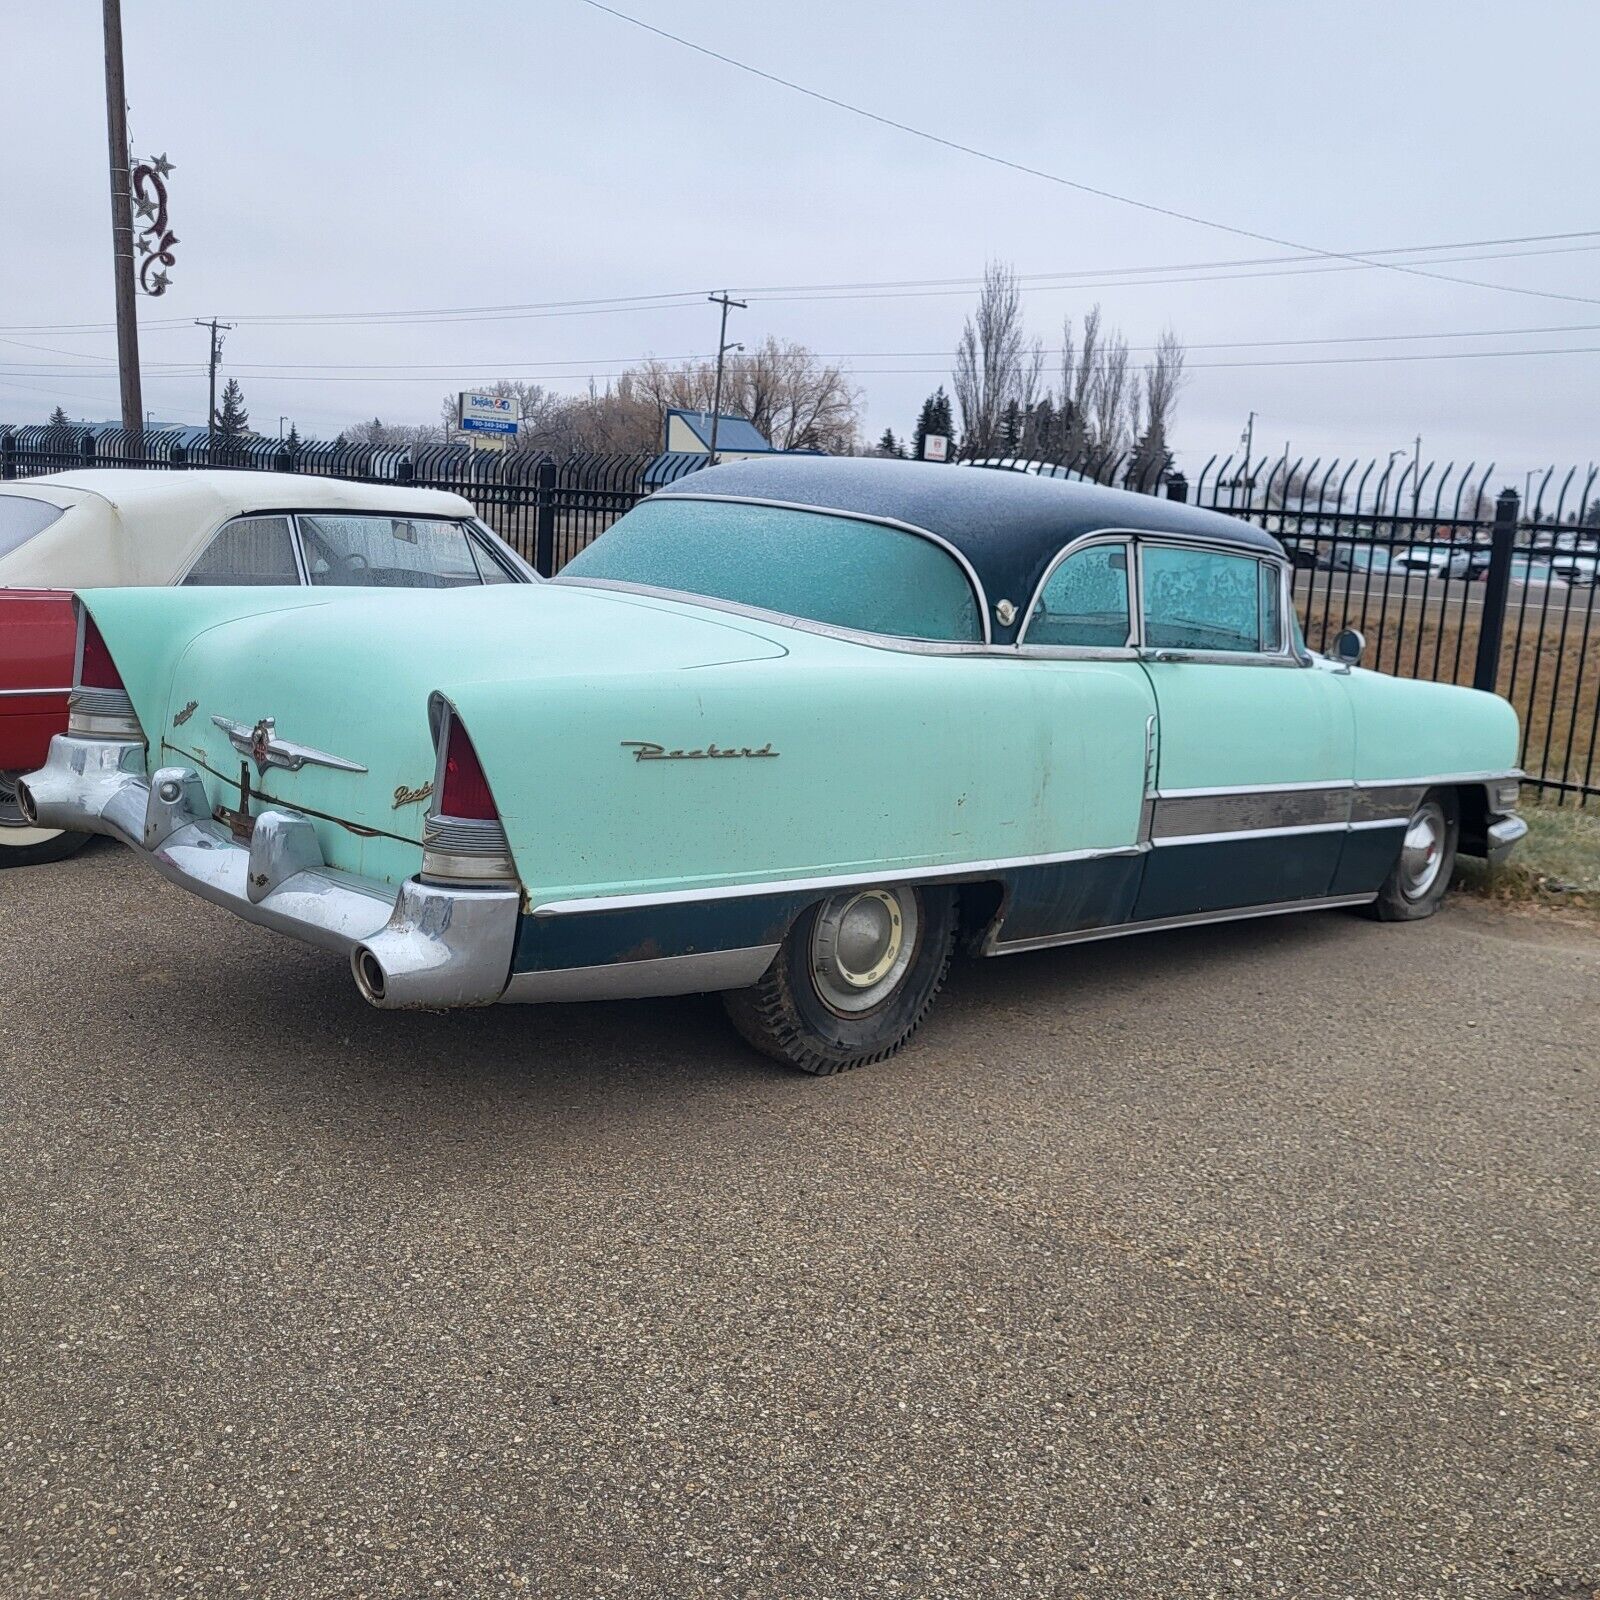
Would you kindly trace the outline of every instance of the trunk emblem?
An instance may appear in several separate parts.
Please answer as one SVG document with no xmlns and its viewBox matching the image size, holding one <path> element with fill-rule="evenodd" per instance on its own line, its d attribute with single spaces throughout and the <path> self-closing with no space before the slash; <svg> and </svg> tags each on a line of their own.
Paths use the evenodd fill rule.
<svg viewBox="0 0 1600 1600">
<path fill-rule="evenodd" d="M 307 765 L 315 765 L 346 772 L 365 773 L 369 768 L 328 753 L 277 738 L 275 718 L 261 718 L 251 728 L 214 714 L 211 720 L 225 734 L 236 751 L 251 758 L 262 775 L 271 767 L 295 772 Z"/>
</svg>

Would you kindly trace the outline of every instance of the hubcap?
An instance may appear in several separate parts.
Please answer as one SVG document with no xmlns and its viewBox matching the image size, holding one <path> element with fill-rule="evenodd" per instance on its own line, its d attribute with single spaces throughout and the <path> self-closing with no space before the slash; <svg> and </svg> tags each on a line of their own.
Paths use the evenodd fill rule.
<svg viewBox="0 0 1600 1600">
<path fill-rule="evenodd" d="M 811 976 L 818 995 L 829 1008 L 845 1016 L 868 1011 L 888 999 L 899 986 L 915 954 L 918 928 L 917 898 L 908 890 L 873 889 L 840 894 L 827 901 L 818 913 L 811 940 Z"/>
<path fill-rule="evenodd" d="M 1421 805 L 1408 824 L 1402 848 L 1400 866 L 1400 888 L 1407 901 L 1423 899 L 1435 885 L 1443 865 L 1447 826 L 1442 808 L 1436 801 L 1428 800 Z"/>
</svg>

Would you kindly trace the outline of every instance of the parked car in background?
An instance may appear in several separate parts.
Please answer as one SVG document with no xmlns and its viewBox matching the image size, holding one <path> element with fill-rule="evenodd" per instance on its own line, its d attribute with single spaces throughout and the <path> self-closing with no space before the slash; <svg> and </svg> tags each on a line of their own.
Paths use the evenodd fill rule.
<svg viewBox="0 0 1600 1600">
<path fill-rule="evenodd" d="M 528 582 L 533 573 L 506 545 L 478 520 L 469 502 L 452 494 L 307 476 L 221 471 L 170 472 L 105 469 L 56 474 L 0 484 L 0 868 L 59 859 L 81 847 L 88 835 L 25 826 L 16 800 L 16 777 L 43 761 L 53 734 L 65 730 L 76 632 L 69 591 L 102 586 L 442 588 Z"/>
<path fill-rule="evenodd" d="M 72 725 L 18 792 L 30 821 L 117 837 L 169 880 L 250 920 L 341 954 L 373 1006 L 435 1007 L 725 991 L 732 1021 L 755 1046 L 806 1072 L 828 1073 L 883 1058 L 907 1041 L 936 999 L 957 946 L 988 957 L 1184 925 L 1346 905 L 1399 922 L 1429 916 L 1447 891 L 1457 850 L 1500 859 L 1519 837 L 1516 713 L 1494 695 L 1355 669 L 1359 637 L 1341 636 L 1339 660 L 1310 654 L 1293 615 L 1290 567 L 1276 539 L 1249 524 L 1180 503 L 1033 475 L 880 460 L 770 457 L 705 469 L 641 502 L 549 582 L 485 595 L 391 593 L 354 600 L 277 591 L 91 591 L 83 595 Z"/>
<path fill-rule="evenodd" d="M 1391 563 L 1391 553 L 1387 547 L 1366 543 L 1336 543 L 1328 553 L 1325 564 L 1329 570 L 1357 573 L 1369 572 L 1381 574 L 1389 570 Z"/>
<path fill-rule="evenodd" d="M 1447 577 L 1456 552 L 1452 546 L 1444 544 L 1416 544 L 1397 550 L 1392 559 L 1392 569 L 1403 575 L 1410 576 Z"/>
<path fill-rule="evenodd" d="M 1590 554 L 1564 553 L 1553 556 L 1549 564 L 1553 574 L 1572 587 L 1586 587 L 1593 588 L 1600 584 L 1600 557 Z"/>
</svg>

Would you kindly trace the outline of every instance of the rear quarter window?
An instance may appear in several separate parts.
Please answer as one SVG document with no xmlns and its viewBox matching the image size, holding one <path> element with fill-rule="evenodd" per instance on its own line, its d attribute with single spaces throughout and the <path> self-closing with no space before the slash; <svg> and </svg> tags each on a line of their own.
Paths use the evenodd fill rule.
<svg viewBox="0 0 1600 1600">
<path fill-rule="evenodd" d="M 57 521 L 64 513 L 65 508 L 22 495 L 0 494 L 0 558 L 16 550 Z"/>
<path fill-rule="evenodd" d="M 632 583 L 742 604 L 834 626 L 895 637 L 956 642 L 982 642 L 982 620 L 972 584 L 958 560 L 942 546 L 911 531 L 818 511 L 672 497 L 640 504 L 570 562 L 560 573 L 561 581 L 597 579 Z"/>
</svg>

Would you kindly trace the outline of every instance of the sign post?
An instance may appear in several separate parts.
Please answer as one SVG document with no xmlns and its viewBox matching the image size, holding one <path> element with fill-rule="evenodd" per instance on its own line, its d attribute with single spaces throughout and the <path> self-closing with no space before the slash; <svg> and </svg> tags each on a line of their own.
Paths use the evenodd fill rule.
<svg viewBox="0 0 1600 1600">
<path fill-rule="evenodd" d="M 923 439 L 923 459 L 932 462 L 943 462 L 948 461 L 949 437 L 935 434 L 926 434 Z"/>
</svg>

